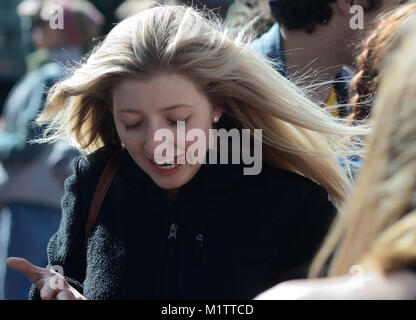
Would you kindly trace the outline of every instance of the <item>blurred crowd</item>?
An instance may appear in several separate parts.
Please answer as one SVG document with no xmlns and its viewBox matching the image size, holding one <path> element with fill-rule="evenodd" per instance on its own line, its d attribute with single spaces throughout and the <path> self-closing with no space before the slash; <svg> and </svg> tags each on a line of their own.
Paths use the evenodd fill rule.
<svg viewBox="0 0 416 320">
<path fill-rule="evenodd" d="M 0 262 L 11 256 L 25 257 L 36 265 L 46 265 L 46 249 L 49 240 L 60 224 L 60 202 L 64 192 L 64 181 L 71 173 L 71 162 L 80 153 L 66 142 L 58 141 L 52 144 L 34 144 L 29 141 L 42 137 L 43 128 L 33 124 L 34 119 L 42 111 L 48 91 L 58 81 L 66 76 L 118 21 L 154 5 L 155 1 L 141 0 L 5 0 L 0 3 L 0 86 L 0 189 Z M 392 49 L 395 38 L 403 24 L 416 13 L 416 3 L 412 1 L 368 0 L 354 1 L 363 8 L 363 27 L 355 29 L 345 23 L 353 14 L 340 11 L 331 11 L 329 4 L 336 0 L 303 1 L 299 0 L 257 0 L 197 1 L 163 0 L 161 4 L 186 4 L 212 11 L 231 29 L 247 26 L 252 30 L 253 48 L 275 62 L 276 70 L 305 89 L 311 99 L 337 117 L 349 119 L 352 125 L 367 123 L 372 115 L 372 108 L 379 85 L 380 69 L 385 58 Z M 0 299 L 27 299 L 30 283 L 24 276 L 0 263 Z M 352 155 L 350 165 L 359 169 L 362 160 Z M 65 28 L 59 28 L 61 16 L 64 22 Z"/>
</svg>

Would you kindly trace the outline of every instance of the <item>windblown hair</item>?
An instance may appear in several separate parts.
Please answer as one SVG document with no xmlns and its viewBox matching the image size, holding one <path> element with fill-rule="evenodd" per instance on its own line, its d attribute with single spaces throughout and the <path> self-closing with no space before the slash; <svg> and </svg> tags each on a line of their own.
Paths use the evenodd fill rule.
<svg viewBox="0 0 416 320">
<path fill-rule="evenodd" d="M 357 184 L 351 196 L 341 211 L 333 227 L 311 267 L 309 276 L 314 277 L 322 273 L 330 256 L 333 255 L 327 275 L 332 276 L 347 274 L 352 266 L 359 265 L 366 269 L 388 272 L 396 270 L 416 267 L 416 72 L 416 59 L 414 53 L 416 49 L 416 19 L 412 19 L 412 24 L 408 23 L 402 37 L 397 40 L 399 44 L 393 55 L 388 55 L 387 67 L 382 68 L 380 88 L 375 104 L 374 115 L 371 119 L 373 131 L 369 139 L 369 147 L 366 161 L 358 177 Z"/>
<path fill-rule="evenodd" d="M 91 152 L 110 143 L 121 144 L 112 116 L 112 88 L 124 78 L 149 77 L 158 72 L 173 72 L 185 75 L 192 80 L 214 105 L 224 107 L 224 112 L 217 127 L 228 129 L 231 122 L 235 128 L 262 129 L 263 159 L 276 166 L 305 176 L 323 186 L 329 193 L 335 204 L 339 205 L 349 189 L 349 179 L 339 164 L 337 157 L 346 158 L 346 153 L 355 151 L 346 137 L 355 134 L 367 134 L 367 129 L 350 127 L 338 119 L 332 117 L 324 110 L 309 100 L 298 87 L 276 72 L 271 62 L 253 50 L 250 43 L 251 38 L 243 32 L 231 35 L 218 20 L 210 20 L 194 9 L 181 6 L 162 6 L 146 10 L 123 21 L 114 28 L 103 42 L 70 77 L 56 84 L 50 91 L 45 109 L 36 121 L 40 124 L 48 123 L 42 142 L 64 138 L 84 152 Z"/>
<path fill-rule="evenodd" d="M 353 112 L 349 119 L 362 121 L 366 119 L 370 116 L 372 106 L 379 83 L 379 70 L 383 57 L 388 53 L 392 46 L 402 25 L 412 16 L 416 13 L 416 2 L 410 2 L 386 13 L 379 17 L 375 22 L 375 28 L 363 42 L 361 53 L 357 56 L 357 63 L 359 70 L 351 82 L 350 91 L 352 98 Z"/>
<path fill-rule="evenodd" d="M 336 2 L 336 0 L 316 0 L 312 1 L 308 0 L 276 0 L 270 1 L 270 5 L 273 17 L 288 30 L 302 30 L 302 29 L 308 33 L 312 33 L 318 23 L 322 25 L 328 23 L 332 17 L 332 10 L 329 4 Z M 365 10 L 370 10 L 374 9 L 380 5 L 381 0 L 368 0 Z"/>
</svg>

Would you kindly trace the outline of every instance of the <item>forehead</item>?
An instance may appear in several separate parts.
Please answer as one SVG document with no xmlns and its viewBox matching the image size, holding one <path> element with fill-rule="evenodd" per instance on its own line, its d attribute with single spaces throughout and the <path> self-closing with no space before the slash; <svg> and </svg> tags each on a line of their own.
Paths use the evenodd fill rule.
<svg viewBox="0 0 416 320">
<path fill-rule="evenodd" d="M 144 78 L 129 78 L 121 80 L 113 89 L 113 106 L 115 109 L 126 108 L 133 108 L 138 110 L 147 108 L 158 109 L 174 105 L 184 104 L 189 105 L 194 105 L 209 104 L 207 98 L 192 80 L 183 75 L 175 73 L 159 73 L 150 77 Z"/>
</svg>

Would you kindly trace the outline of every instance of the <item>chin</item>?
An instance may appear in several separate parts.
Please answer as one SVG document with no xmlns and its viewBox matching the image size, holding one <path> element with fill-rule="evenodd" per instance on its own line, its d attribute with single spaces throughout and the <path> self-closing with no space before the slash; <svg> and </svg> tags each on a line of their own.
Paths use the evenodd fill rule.
<svg viewBox="0 0 416 320">
<path fill-rule="evenodd" d="M 167 189 L 167 190 L 171 189 L 175 189 L 179 188 L 184 185 L 184 183 L 180 183 L 182 182 L 178 181 L 175 179 L 177 181 L 162 181 L 165 180 L 155 178 L 151 176 L 152 179 L 157 186 L 163 189 Z"/>
<path fill-rule="evenodd" d="M 182 173 L 183 174 L 173 177 L 163 177 L 151 175 L 150 176 L 156 185 L 163 189 L 177 189 L 183 186 L 189 182 L 193 177 L 195 173 L 186 172 L 186 174 Z"/>
<path fill-rule="evenodd" d="M 180 171 L 173 174 L 164 176 L 155 172 L 154 168 L 147 163 L 143 164 L 142 168 L 150 177 L 157 186 L 163 189 L 175 189 L 179 188 L 183 186 L 191 180 L 196 173 L 198 171 L 199 167 L 190 166 L 189 164 L 185 164 L 180 170 Z"/>
</svg>

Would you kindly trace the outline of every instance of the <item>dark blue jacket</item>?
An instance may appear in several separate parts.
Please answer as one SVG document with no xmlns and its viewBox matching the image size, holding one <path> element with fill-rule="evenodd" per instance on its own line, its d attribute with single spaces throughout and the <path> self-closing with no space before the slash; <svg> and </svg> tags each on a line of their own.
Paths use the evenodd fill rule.
<svg viewBox="0 0 416 320">
<path fill-rule="evenodd" d="M 62 220 L 58 231 L 51 239 L 48 246 L 49 266 L 58 265 L 63 267 L 64 275 L 70 284 L 90 299 L 250 299 L 281 281 L 305 276 L 307 268 L 323 239 L 335 214 L 335 208 L 329 200 L 327 192 L 317 184 L 299 175 L 273 167 L 264 162 L 261 174 L 253 176 L 243 176 L 243 165 L 219 165 L 205 164 L 181 190 L 175 203 L 170 207 L 163 192 L 137 164 L 125 149 L 122 154 L 121 166 L 108 192 L 90 236 L 88 250 L 88 266 L 85 272 L 84 235 L 90 202 L 101 174 L 116 146 L 106 146 L 87 156 L 83 155 L 73 161 L 73 175 L 66 180 L 65 195 L 62 201 Z M 39 299 L 39 292 L 33 285 L 29 296 L 33 299 Z"/>
</svg>

